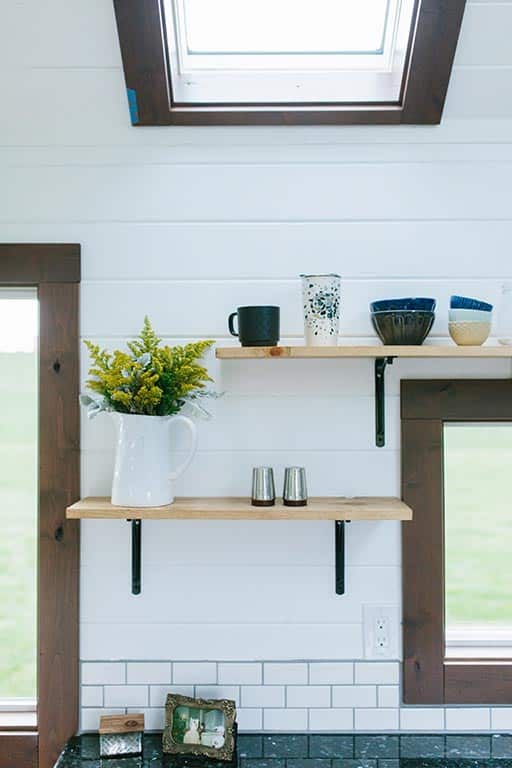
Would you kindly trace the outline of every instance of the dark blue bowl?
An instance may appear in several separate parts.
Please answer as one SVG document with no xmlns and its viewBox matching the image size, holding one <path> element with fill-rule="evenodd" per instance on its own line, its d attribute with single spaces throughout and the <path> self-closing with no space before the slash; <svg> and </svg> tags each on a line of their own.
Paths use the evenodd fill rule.
<svg viewBox="0 0 512 768">
<path fill-rule="evenodd" d="M 473 298 L 460 296 L 456 295 L 452 295 L 450 299 L 450 308 L 455 309 L 471 309 L 491 312 L 493 308 L 492 304 Z"/>
<path fill-rule="evenodd" d="M 409 311 L 420 310 L 430 312 L 434 312 L 436 307 L 436 299 L 428 298 L 419 298 L 405 297 L 407 298 L 388 299 L 380 300 L 371 302 L 370 307 L 372 312 L 393 311 Z"/>
<path fill-rule="evenodd" d="M 436 315 L 433 311 L 413 310 L 393 310 L 375 312 L 371 314 L 372 325 L 384 345 L 421 345 L 430 332 Z"/>
</svg>

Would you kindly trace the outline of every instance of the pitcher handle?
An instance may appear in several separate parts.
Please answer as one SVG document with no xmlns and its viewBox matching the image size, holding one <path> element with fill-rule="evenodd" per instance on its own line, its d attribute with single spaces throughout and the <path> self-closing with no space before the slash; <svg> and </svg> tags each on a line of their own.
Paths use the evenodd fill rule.
<svg viewBox="0 0 512 768">
<path fill-rule="evenodd" d="M 175 480 L 187 469 L 195 455 L 197 448 L 197 429 L 195 423 L 187 417 L 182 415 L 175 415 L 169 421 L 169 423 L 175 423 L 179 421 L 185 425 L 189 431 L 191 438 L 191 444 L 189 456 L 171 473 L 171 480 Z"/>
</svg>

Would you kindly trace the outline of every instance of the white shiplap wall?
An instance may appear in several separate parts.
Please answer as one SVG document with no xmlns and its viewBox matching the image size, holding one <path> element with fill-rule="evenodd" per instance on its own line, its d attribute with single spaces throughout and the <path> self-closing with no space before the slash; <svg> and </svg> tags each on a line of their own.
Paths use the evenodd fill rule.
<svg viewBox="0 0 512 768">
<path fill-rule="evenodd" d="M 342 332 L 346 340 L 363 340 L 372 335 L 366 307 L 372 298 L 413 294 L 438 296 L 440 308 L 434 334 L 445 337 L 447 299 L 452 290 L 496 301 L 502 279 L 511 278 L 512 68 L 512 2 L 469 2 L 442 125 L 438 127 L 256 128 L 132 128 L 129 121 L 111 0 L 20 0 L 2 5 L 0 31 L 0 240 L 81 242 L 83 257 L 81 334 L 112 348 L 137 331 L 146 312 L 169 342 L 211 336 L 226 344 L 226 315 L 244 303 L 280 303 L 283 339 L 299 339 L 301 332 L 300 271 L 339 271 L 344 277 Z M 241 660 L 361 660 L 363 603 L 400 604 L 399 525 L 391 523 L 352 524 L 348 531 L 348 592 L 342 599 L 333 594 L 333 526 L 307 523 L 151 522 L 144 525 L 143 595 L 135 598 L 129 593 L 129 528 L 121 522 L 86 522 L 82 527 L 81 655 L 84 662 L 83 727 L 94 728 L 101 708 L 145 707 L 152 726 L 161 724 L 161 690 L 152 693 L 152 683 L 170 684 L 170 662 Z M 285 464 L 305 464 L 312 494 L 399 494 L 399 376 L 509 376 L 508 362 L 399 362 L 388 371 L 387 448 L 374 448 L 372 371 L 370 361 L 217 362 L 210 358 L 211 370 L 225 397 L 213 405 L 215 420 L 200 425 L 200 451 L 178 488 L 179 494 L 247 494 L 253 464 L 273 463 L 279 476 Z M 341 682 L 355 687 L 338 695 L 348 705 L 327 712 L 325 691 L 287 700 L 281 694 L 252 691 L 240 721 L 245 728 L 381 728 L 511 728 L 510 710 L 472 709 L 471 721 L 463 711 L 397 709 L 397 667 L 377 667 L 364 681 L 375 693 L 356 691 L 360 665 L 347 664 L 351 671 Z M 112 468 L 113 428 L 106 418 L 83 424 L 82 493 L 108 494 Z M 265 683 L 259 664 L 235 669 L 234 685 Z M 181 684 L 220 683 L 221 665 L 205 668 L 206 679 L 180 677 Z M 134 685 L 129 660 L 162 662 L 152 666 L 138 665 Z"/>
</svg>

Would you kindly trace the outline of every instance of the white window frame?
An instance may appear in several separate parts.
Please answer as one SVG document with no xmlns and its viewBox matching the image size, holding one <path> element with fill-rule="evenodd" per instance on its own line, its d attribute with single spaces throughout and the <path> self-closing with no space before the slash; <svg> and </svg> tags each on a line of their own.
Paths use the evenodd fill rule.
<svg viewBox="0 0 512 768">
<path fill-rule="evenodd" d="M 187 50 L 184 7 L 184 0 L 164 0 L 164 11 L 168 36 L 168 47 L 172 76 L 173 99 L 178 104 L 300 104 L 373 103 L 378 104 L 398 102 L 400 98 L 415 0 L 390 0 L 383 44 L 382 53 L 360 54 L 240 54 L 203 54 L 191 53 Z"/>
</svg>

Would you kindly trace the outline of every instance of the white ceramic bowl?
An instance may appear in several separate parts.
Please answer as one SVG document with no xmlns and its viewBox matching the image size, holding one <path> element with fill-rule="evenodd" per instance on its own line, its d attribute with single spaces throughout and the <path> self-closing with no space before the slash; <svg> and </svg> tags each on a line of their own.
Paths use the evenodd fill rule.
<svg viewBox="0 0 512 768">
<path fill-rule="evenodd" d="M 462 346 L 479 346 L 483 344 L 489 336 L 491 329 L 491 323 L 475 322 L 450 322 L 448 325 L 450 336 L 457 345 Z"/>
<path fill-rule="evenodd" d="M 464 309 L 449 309 L 449 321 L 452 322 L 488 323 L 492 321 L 492 312 L 480 310 Z"/>
</svg>

